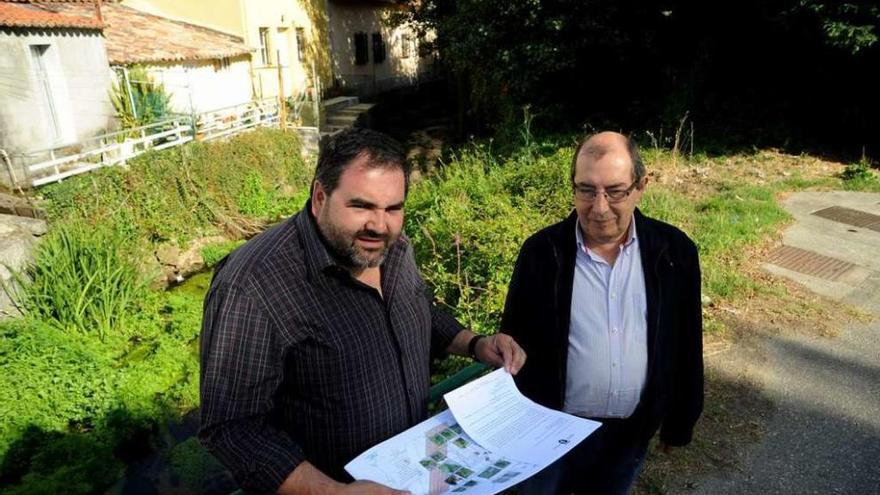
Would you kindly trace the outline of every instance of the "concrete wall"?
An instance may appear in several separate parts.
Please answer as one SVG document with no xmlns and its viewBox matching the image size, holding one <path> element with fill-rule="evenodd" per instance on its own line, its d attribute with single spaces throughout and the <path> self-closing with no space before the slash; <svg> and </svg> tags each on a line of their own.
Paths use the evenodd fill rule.
<svg viewBox="0 0 880 495">
<path fill-rule="evenodd" d="M 253 97 L 250 73 L 249 57 L 245 55 L 230 60 L 227 66 L 221 65 L 219 61 L 211 60 L 182 63 L 154 64 L 144 67 L 155 82 L 163 84 L 165 91 L 171 96 L 171 106 L 174 111 L 187 114 L 193 111 L 197 113 L 215 110 L 252 101 Z"/>
<path fill-rule="evenodd" d="M 430 68 L 430 60 L 418 57 L 418 38 L 413 30 L 405 26 L 390 27 L 385 20 L 392 11 L 393 6 L 383 6 L 375 3 L 362 4 L 330 1 L 330 35 L 333 58 L 333 73 L 338 83 L 343 87 L 362 95 L 371 94 L 395 87 L 411 84 L 417 81 L 419 76 Z M 367 33 L 368 40 L 369 62 L 360 66 L 355 63 L 355 35 L 358 31 Z M 385 45 L 386 57 L 384 61 L 378 64 L 374 63 L 372 36 L 376 32 L 381 33 Z"/>
<path fill-rule="evenodd" d="M 257 49 L 252 58 L 252 64 L 257 94 L 266 97 L 278 96 L 279 92 L 278 64 L 280 64 L 283 78 L 284 94 L 288 96 L 300 94 L 310 86 L 313 78 L 311 61 L 315 61 L 315 70 L 320 78 L 330 72 L 323 66 L 329 63 L 329 57 L 321 55 L 326 52 L 326 40 L 322 41 L 322 30 L 315 24 L 320 22 L 324 11 L 315 1 L 309 0 L 296 1 L 292 0 L 248 0 L 244 3 L 245 37 L 248 45 Z M 260 28 L 267 29 L 269 58 L 268 63 L 264 63 L 260 51 Z M 302 60 L 298 55 L 296 33 L 297 28 L 303 29 L 305 43 Z"/>
<path fill-rule="evenodd" d="M 283 52 L 281 60 L 284 94 L 288 96 L 298 95 L 313 83 L 312 66 L 324 87 L 331 83 L 329 44 L 329 23 L 325 5 L 327 0 L 122 0 L 124 5 L 157 15 L 219 30 L 242 37 L 246 45 L 257 50 L 251 56 L 251 68 L 254 91 L 258 97 L 273 97 L 278 95 L 279 85 L 276 50 Z M 260 28 L 269 29 L 269 63 L 263 63 L 260 51 Z M 296 28 L 303 28 L 305 41 L 303 61 L 297 55 Z"/>
<path fill-rule="evenodd" d="M 109 97 L 111 79 L 103 37 L 96 31 L 0 29 L 0 147 L 13 154 L 75 143 L 114 127 L 114 113 Z M 31 51 L 30 45 L 48 45 L 41 58 L 46 71 L 41 71 Z M 54 113 L 47 103 L 47 94 L 52 98 Z"/>
</svg>

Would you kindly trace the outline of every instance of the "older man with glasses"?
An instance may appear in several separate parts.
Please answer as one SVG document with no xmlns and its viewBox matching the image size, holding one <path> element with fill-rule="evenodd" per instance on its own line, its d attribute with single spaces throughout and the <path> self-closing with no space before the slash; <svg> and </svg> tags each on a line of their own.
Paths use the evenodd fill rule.
<svg viewBox="0 0 880 495">
<path fill-rule="evenodd" d="M 619 133 L 604 132 L 584 138 L 577 147 L 571 165 L 574 210 L 568 218 L 529 237 L 522 247 L 510 285 L 501 330 L 513 336 L 530 356 L 516 380 L 524 394 L 543 405 L 602 422 L 603 426 L 569 454 L 520 486 L 519 494 L 627 494 L 644 463 L 649 440 L 659 428 L 662 449 L 689 443 L 703 404 L 702 332 L 699 263 L 696 245 L 677 228 L 645 216 L 636 208 L 647 185 L 646 171 L 634 142 Z"/>
</svg>

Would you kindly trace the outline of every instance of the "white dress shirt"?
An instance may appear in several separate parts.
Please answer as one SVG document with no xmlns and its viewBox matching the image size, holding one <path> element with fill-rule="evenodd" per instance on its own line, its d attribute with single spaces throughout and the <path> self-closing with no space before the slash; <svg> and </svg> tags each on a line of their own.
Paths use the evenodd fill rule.
<svg viewBox="0 0 880 495">
<path fill-rule="evenodd" d="M 638 404 L 646 381 L 647 352 L 646 292 L 635 222 L 633 218 L 627 241 L 619 247 L 620 252 L 613 266 L 586 246 L 580 227 L 576 224 L 577 250 L 572 297 L 564 411 L 584 417 L 625 418 L 631 415 Z"/>
</svg>

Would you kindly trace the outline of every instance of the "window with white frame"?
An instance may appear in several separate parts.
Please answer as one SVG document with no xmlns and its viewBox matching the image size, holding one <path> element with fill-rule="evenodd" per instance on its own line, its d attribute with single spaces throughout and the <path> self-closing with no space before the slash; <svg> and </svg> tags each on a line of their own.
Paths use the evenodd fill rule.
<svg viewBox="0 0 880 495">
<path fill-rule="evenodd" d="M 269 39 L 269 28 L 261 27 L 259 30 L 259 39 L 260 49 L 261 63 L 264 65 L 270 65 L 271 59 L 270 60 Z"/>
</svg>

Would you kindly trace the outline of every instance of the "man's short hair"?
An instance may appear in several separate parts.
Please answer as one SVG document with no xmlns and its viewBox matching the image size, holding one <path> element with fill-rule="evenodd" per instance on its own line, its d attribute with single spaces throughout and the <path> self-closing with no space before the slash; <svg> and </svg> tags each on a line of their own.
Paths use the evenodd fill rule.
<svg viewBox="0 0 880 495">
<path fill-rule="evenodd" d="M 337 187 L 342 174 L 349 165 L 357 158 L 363 155 L 368 157 L 367 165 L 373 167 L 399 168 L 404 174 L 406 192 L 409 186 L 410 166 L 400 143 L 385 134 L 373 130 L 362 128 L 348 128 L 329 138 L 321 145 L 312 188 L 314 188 L 314 181 L 319 182 L 329 196 Z"/>
<path fill-rule="evenodd" d="M 646 169 L 639 152 L 637 143 L 628 136 L 623 135 L 632 165 L 632 177 L 634 182 L 642 181 L 640 180 L 646 176 Z M 597 133 L 593 133 L 585 136 L 579 141 L 576 148 L 571 162 L 570 179 L 573 185 L 576 171 L 576 166 L 577 160 L 583 148 Z M 589 152 L 595 159 L 599 159 L 610 150 L 607 146 L 591 143 Z"/>
</svg>

